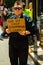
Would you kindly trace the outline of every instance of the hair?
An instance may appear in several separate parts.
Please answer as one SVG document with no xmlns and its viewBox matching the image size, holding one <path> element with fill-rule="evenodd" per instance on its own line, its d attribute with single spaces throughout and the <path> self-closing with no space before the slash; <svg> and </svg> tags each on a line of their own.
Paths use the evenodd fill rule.
<svg viewBox="0 0 43 65">
<path fill-rule="evenodd" d="M 20 1 L 17 1 L 13 4 L 16 5 L 14 4 L 21 5 L 23 6 L 23 3 Z"/>
<path fill-rule="evenodd" d="M 34 3 L 30 2 L 29 2 L 29 8 L 30 6 L 31 5 Z"/>
<path fill-rule="evenodd" d="M 25 8 L 25 6 L 26 6 L 24 2 L 23 3 L 23 8 Z"/>
</svg>

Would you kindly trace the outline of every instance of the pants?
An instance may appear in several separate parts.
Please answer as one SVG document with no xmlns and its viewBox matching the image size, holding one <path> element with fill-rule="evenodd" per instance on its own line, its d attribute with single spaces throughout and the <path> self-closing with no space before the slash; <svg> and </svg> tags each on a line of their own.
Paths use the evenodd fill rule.
<svg viewBox="0 0 43 65">
<path fill-rule="evenodd" d="M 28 52 L 28 45 L 27 45 L 23 43 L 19 45 L 18 46 L 18 47 L 13 46 L 15 45 L 9 45 L 9 56 L 11 64 L 12 65 L 18 65 L 18 57 L 19 59 L 19 65 L 27 65 Z M 18 44 L 19 44 L 19 43 L 18 42 Z"/>
</svg>

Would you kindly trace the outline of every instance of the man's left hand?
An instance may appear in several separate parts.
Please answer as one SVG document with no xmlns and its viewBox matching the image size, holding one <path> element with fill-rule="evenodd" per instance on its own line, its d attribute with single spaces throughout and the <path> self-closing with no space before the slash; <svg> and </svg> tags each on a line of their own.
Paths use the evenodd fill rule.
<svg viewBox="0 0 43 65">
<path fill-rule="evenodd" d="M 30 34 L 30 32 L 28 31 L 20 31 L 18 33 L 21 35 L 25 35 L 23 36 Z"/>
</svg>

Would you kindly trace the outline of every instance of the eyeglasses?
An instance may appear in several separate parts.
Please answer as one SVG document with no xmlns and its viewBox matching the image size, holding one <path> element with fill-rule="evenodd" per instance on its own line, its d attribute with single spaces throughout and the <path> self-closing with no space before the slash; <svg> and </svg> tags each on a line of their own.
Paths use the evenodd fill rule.
<svg viewBox="0 0 43 65">
<path fill-rule="evenodd" d="M 21 10 L 23 8 L 21 7 L 14 7 L 14 10 Z"/>
</svg>

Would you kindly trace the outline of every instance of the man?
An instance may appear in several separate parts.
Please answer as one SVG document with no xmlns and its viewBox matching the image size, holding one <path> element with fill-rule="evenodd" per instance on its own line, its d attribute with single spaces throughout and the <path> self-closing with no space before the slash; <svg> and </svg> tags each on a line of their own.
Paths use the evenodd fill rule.
<svg viewBox="0 0 43 65">
<path fill-rule="evenodd" d="M 11 64 L 12 65 L 18 65 L 18 57 L 19 59 L 19 64 L 22 65 L 27 65 L 28 51 L 28 37 L 27 37 L 31 32 L 33 35 L 34 31 L 34 23 L 33 23 L 31 18 L 26 16 L 27 15 L 23 14 L 23 6 L 22 2 L 17 1 L 14 3 L 14 7 L 13 11 L 14 9 L 14 14 L 10 17 L 11 19 L 24 18 L 25 19 L 26 27 L 26 31 L 12 32 L 11 33 L 7 27 L 6 31 L 9 35 L 10 36 L 9 43 L 9 56 Z"/>
</svg>

